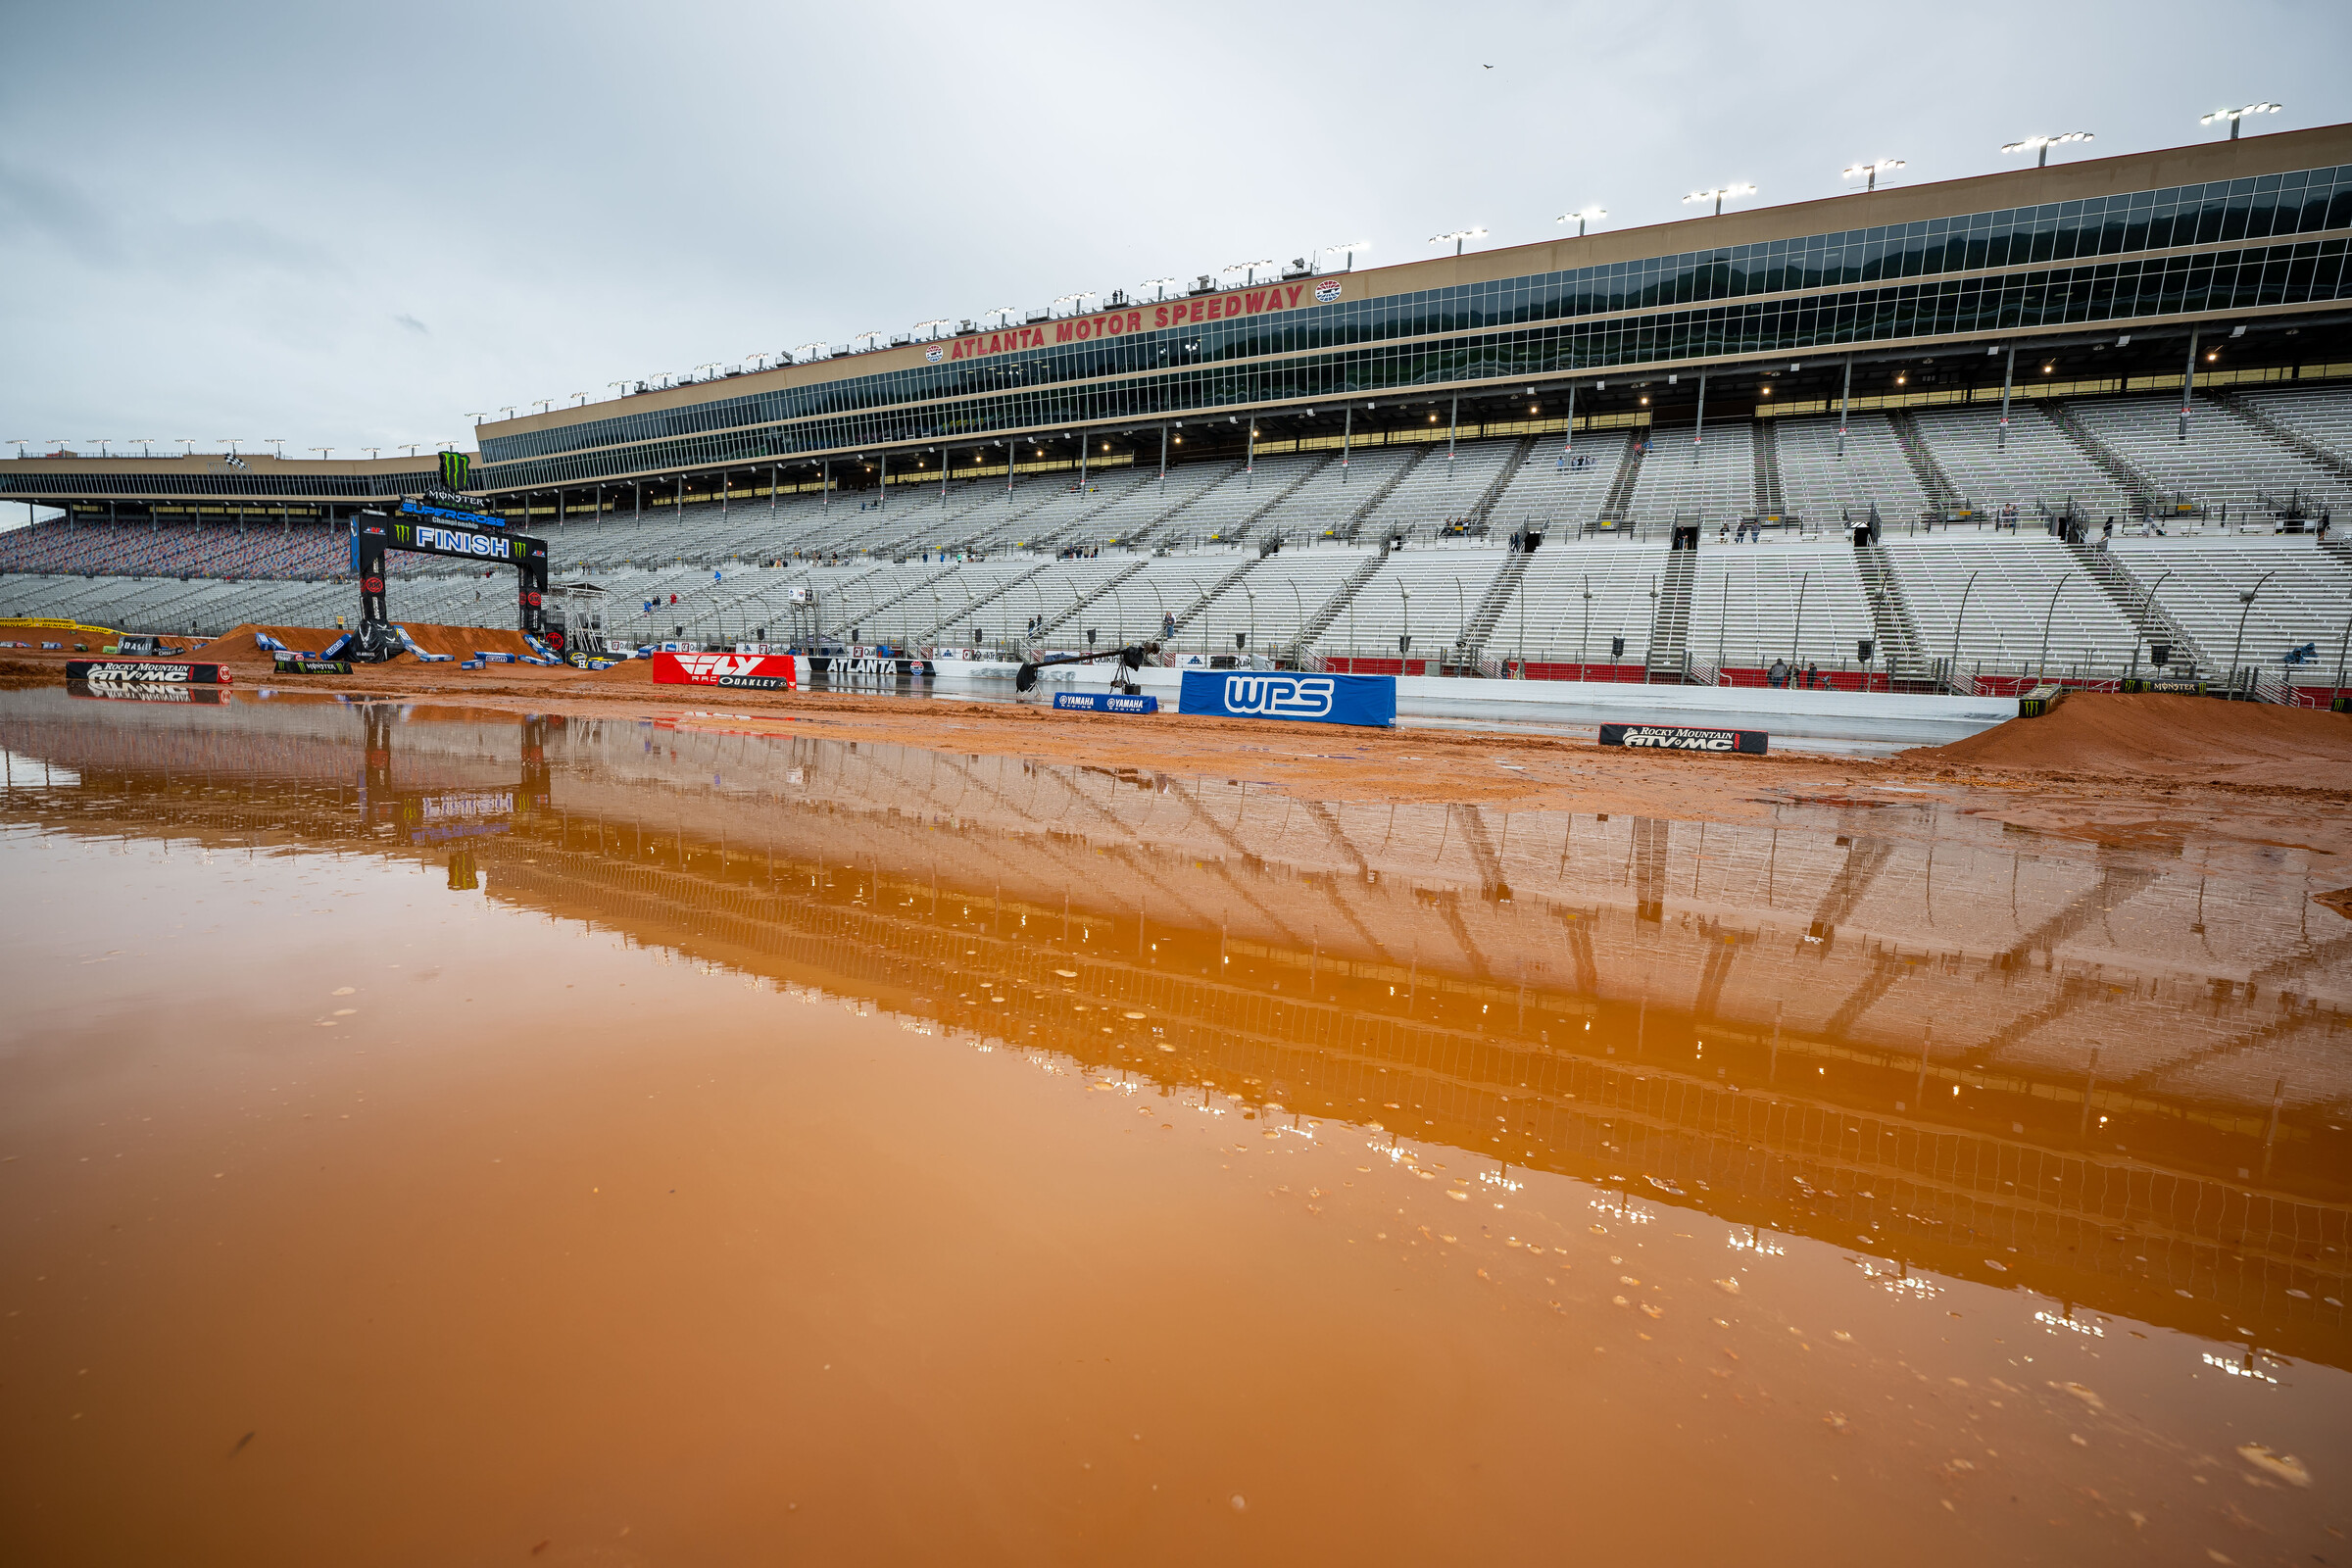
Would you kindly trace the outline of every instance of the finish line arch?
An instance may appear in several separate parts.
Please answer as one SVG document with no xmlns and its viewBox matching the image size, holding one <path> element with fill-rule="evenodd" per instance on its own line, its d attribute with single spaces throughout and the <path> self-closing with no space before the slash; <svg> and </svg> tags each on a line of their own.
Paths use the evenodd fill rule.
<svg viewBox="0 0 2352 1568">
<path fill-rule="evenodd" d="M 352 527 L 352 568 L 361 585 L 360 622 L 344 657 L 363 662 L 382 662 L 403 651 L 388 614 L 384 569 L 386 552 L 394 550 L 515 567 L 517 574 L 519 630 L 534 637 L 545 633 L 545 598 L 548 585 L 548 547 L 544 539 L 507 532 L 501 518 L 405 498 L 395 513 L 368 510 L 354 516 Z"/>
</svg>

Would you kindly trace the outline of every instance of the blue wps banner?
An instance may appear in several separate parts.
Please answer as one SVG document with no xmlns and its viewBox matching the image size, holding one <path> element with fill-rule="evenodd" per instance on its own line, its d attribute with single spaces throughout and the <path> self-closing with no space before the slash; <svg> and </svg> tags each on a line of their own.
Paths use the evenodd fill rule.
<svg viewBox="0 0 2352 1568">
<path fill-rule="evenodd" d="M 1061 692 L 1054 695 L 1054 709 L 1145 714 L 1155 714 L 1160 707 L 1156 696 L 1128 696 L 1108 693 Z"/>
<path fill-rule="evenodd" d="M 1179 709 L 1180 713 L 1295 719 L 1391 728 L 1396 721 L 1396 685 L 1394 677 L 1265 671 L 1188 670 L 1184 671 Z"/>
</svg>

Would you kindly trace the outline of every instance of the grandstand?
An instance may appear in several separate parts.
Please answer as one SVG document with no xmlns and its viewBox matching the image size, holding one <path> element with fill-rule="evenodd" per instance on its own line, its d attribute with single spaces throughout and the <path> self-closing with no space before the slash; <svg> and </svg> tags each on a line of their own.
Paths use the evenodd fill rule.
<svg viewBox="0 0 2352 1568">
<path fill-rule="evenodd" d="M 795 640 L 1027 652 L 1163 636 L 1172 656 L 1469 674 L 1746 682 L 1788 661 L 1844 685 L 1977 690 L 2038 678 L 2108 682 L 2154 667 L 2282 699 L 2331 696 L 2352 612 L 2352 562 L 2331 531 L 2352 510 L 2352 316 L 2340 255 L 2312 259 L 2309 236 L 2352 230 L 2352 127 L 2338 126 L 1890 190 L 1388 268 L 1325 274 L 1301 262 L 1279 289 L 1202 289 L 1147 306 L 1111 291 L 1100 310 L 750 370 L 481 426 L 469 503 L 549 540 L 556 575 L 609 590 L 608 635 L 627 640 Z M 351 515 L 428 481 L 430 460 L 306 464 L 249 455 L 92 459 L 66 453 L 0 461 L 0 495 L 63 514 L 0 535 L 0 614 L 64 615 L 133 630 L 211 633 L 243 621 L 325 625 L 357 609 L 345 543 Z M 394 566 L 393 614 L 424 621 L 505 620 L 510 595 L 460 563 L 412 557 Z"/>
</svg>

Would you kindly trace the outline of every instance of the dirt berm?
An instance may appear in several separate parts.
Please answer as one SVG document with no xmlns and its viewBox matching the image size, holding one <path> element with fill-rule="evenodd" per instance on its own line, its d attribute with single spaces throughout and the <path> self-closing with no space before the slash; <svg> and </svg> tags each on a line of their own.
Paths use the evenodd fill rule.
<svg viewBox="0 0 2352 1568">
<path fill-rule="evenodd" d="M 2352 716 L 2309 710 L 2180 695 L 2075 694 L 2042 717 L 2014 719 L 1959 742 L 1903 753 L 1903 761 L 1936 766 L 2089 774 L 2129 781 L 2145 778 L 2352 791 Z"/>
<path fill-rule="evenodd" d="M 205 645 L 192 657 L 223 661 L 266 660 L 255 639 L 256 633 L 266 633 L 292 650 L 319 652 L 346 633 L 339 629 L 243 624 Z M 477 651 L 502 652 L 527 656 L 531 651 L 517 630 L 405 623 L 412 639 L 425 652 L 469 658 Z"/>
</svg>

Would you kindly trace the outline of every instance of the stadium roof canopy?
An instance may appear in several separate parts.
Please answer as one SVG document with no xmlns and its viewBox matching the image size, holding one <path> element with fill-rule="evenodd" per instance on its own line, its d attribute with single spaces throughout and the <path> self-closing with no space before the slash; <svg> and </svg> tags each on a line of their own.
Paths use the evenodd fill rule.
<svg viewBox="0 0 2352 1568">
<path fill-rule="evenodd" d="M 1093 313 L 962 324 L 938 337 L 707 380 L 479 426 L 474 490 L 511 502 L 654 485 L 682 497 L 725 483 L 862 485 L 1106 457 L 1140 462 L 1215 455 L 1260 439 L 1326 439 L 1412 424 L 1497 435 L 1600 422 L 1667 425 L 1869 397 L 1877 406 L 1967 398 L 2007 379 L 2098 392 L 2180 384 L 2192 333 L 2229 363 L 2200 365 L 2199 375 L 2341 373 L 2352 357 L 2352 125 L 2338 125 L 1874 191 L 1383 268 L 1328 272 L 1301 263 L 1267 280 L 1146 300 L 1110 296 Z M 302 504 L 330 515 L 430 472 L 430 459 L 361 465 L 194 458 L 91 460 L 64 457 L 0 462 L 0 500 Z"/>
</svg>

